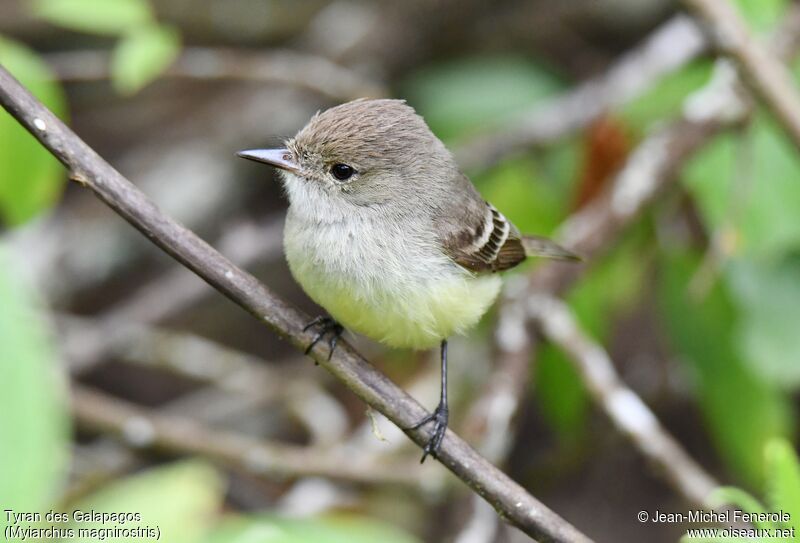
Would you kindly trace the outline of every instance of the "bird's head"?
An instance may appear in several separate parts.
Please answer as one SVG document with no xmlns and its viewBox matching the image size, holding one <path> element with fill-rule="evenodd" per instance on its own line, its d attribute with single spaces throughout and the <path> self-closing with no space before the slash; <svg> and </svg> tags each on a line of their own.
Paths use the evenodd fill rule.
<svg viewBox="0 0 800 543">
<path fill-rule="evenodd" d="M 296 136 L 287 141 L 284 148 L 248 150 L 237 153 L 241 157 L 265 163 L 281 169 L 290 200 L 294 204 L 301 200 L 333 199 L 353 206 L 366 207 L 390 206 L 402 200 L 418 199 L 421 191 L 426 193 L 437 178 L 457 175 L 457 168 L 451 155 L 418 114 L 403 101 L 390 99 L 368 100 L 361 99 L 346 103 L 316 114 Z"/>
</svg>

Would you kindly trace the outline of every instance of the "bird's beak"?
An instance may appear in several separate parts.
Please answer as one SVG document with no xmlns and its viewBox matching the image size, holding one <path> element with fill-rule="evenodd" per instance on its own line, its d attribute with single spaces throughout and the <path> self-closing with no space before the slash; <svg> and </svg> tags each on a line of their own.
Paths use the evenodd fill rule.
<svg viewBox="0 0 800 543">
<path fill-rule="evenodd" d="M 276 149 L 260 149 L 246 150 L 237 152 L 237 156 L 250 160 L 263 163 L 294 173 L 299 173 L 299 167 L 294 160 L 292 154 L 288 149 L 282 148 Z"/>
</svg>

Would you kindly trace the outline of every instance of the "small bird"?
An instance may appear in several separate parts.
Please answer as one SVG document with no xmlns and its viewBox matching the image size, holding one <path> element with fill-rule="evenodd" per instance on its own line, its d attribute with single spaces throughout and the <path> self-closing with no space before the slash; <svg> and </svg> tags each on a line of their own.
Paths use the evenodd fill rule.
<svg viewBox="0 0 800 543">
<path fill-rule="evenodd" d="M 422 462 L 429 454 L 436 457 L 447 428 L 447 339 L 474 326 L 497 297 L 502 283 L 497 273 L 515 266 L 530 256 L 575 260 L 577 256 L 546 238 L 524 235 L 492 205 L 484 200 L 456 164 L 452 155 L 412 107 L 397 99 L 358 99 L 318 113 L 282 148 L 239 151 L 238 156 L 280 168 L 289 203 L 284 233 L 284 250 L 292 274 L 308 295 L 330 314 L 307 324 L 318 332 L 306 352 L 328 334 L 329 358 L 344 327 L 393 347 L 424 349 L 441 346 L 441 395 L 438 407 L 409 430 L 434 422 L 433 432 L 424 449 Z"/>
</svg>

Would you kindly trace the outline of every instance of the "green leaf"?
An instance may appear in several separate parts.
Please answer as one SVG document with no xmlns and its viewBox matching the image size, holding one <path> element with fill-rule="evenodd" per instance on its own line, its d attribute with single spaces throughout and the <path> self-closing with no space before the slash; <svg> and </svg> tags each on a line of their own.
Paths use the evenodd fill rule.
<svg viewBox="0 0 800 543">
<path fill-rule="evenodd" d="M 151 7 L 148 0 L 36 0 L 32 6 L 35 14 L 53 24 L 77 31 L 107 35 L 119 35 L 138 27 L 153 22 L 153 17 Z"/>
<path fill-rule="evenodd" d="M 750 27 L 757 32 L 762 33 L 776 26 L 783 16 L 789 4 L 789 0 L 735 0 L 734 3 L 742 17 L 748 22 Z"/>
<path fill-rule="evenodd" d="M 226 521 L 202 543 L 372 543 L 376 542 L 387 543 L 420 543 L 417 539 L 391 526 L 368 518 L 349 515 L 341 515 L 318 518 L 286 519 L 275 516 L 263 515 L 264 516 L 238 517 Z"/>
<path fill-rule="evenodd" d="M 730 505 L 734 506 L 745 512 L 753 514 L 764 513 L 766 509 L 759 500 L 749 493 L 736 487 L 723 486 L 715 489 L 708 497 L 709 503 L 715 508 Z"/>
<path fill-rule="evenodd" d="M 737 244 L 734 250 L 736 254 L 748 257 L 769 259 L 781 256 L 786 251 L 800 246 L 800 182 L 800 157 L 793 146 L 774 122 L 762 114 L 757 116 L 745 137 L 750 139 L 740 143 L 749 147 L 748 152 L 742 149 L 735 135 L 728 134 L 717 137 L 691 160 L 684 169 L 683 181 L 697 203 L 707 228 L 712 231 L 733 228 Z M 736 175 L 746 176 L 737 180 Z"/>
<path fill-rule="evenodd" d="M 753 496 L 744 490 L 734 487 L 717 487 L 709 496 L 709 503 L 715 510 L 727 506 L 732 506 L 744 512 L 753 514 L 764 513 L 768 512 L 760 502 Z M 746 539 L 740 537 L 719 537 L 700 539 L 683 536 L 680 540 L 681 543 L 692 543 L 699 542 L 718 543 L 740 543 Z M 773 528 L 774 526 L 769 523 L 755 523 L 758 528 Z M 747 539 L 745 540 L 762 543 L 769 543 L 769 541 L 763 538 Z"/>
<path fill-rule="evenodd" d="M 800 320 L 800 260 L 786 260 L 776 263 L 757 262 L 752 260 L 738 259 L 729 263 L 726 274 L 727 282 L 738 306 L 740 317 L 735 335 L 736 343 L 743 357 L 753 370 L 776 386 L 796 389 L 800 384 L 800 366 L 797 362 L 800 351 L 800 336 L 797 332 L 797 324 Z"/>
<path fill-rule="evenodd" d="M 680 113 L 687 96 L 692 92 L 699 89 L 709 81 L 712 69 L 712 63 L 708 60 L 700 60 L 691 63 L 676 71 L 661 78 L 653 88 L 632 100 L 623 106 L 620 111 L 622 117 L 628 125 L 640 132 L 644 132 L 652 124 L 665 119 L 673 118 Z"/>
<path fill-rule="evenodd" d="M 8 225 L 20 224 L 53 205 L 61 194 L 65 178 L 61 165 L 13 118 L 4 111 L 0 113 L 0 220 Z M 63 118 L 66 108 L 62 89 L 55 81 L 49 69 L 41 59 L 29 49 L 16 42 L 0 37 L 0 63 L 55 114 Z"/>
<path fill-rule="evenodd" d="M 500 56 L 496 57 L 474 57 L 427 67 L 414 74 L 401 86 L 412 103 L 425 118 L 435 133 L 444 139 L 459 137 L 490 124 L 498 124 L 534 106 L 544 98 L 562 89 L 563 85 L 553 73 L 539 64 L 517 57 Z"/>
<path fill-rule="evenodd" d="M 69 425 L 63 369 L 58 362 L 52 339 L 52 333 L 41 307 L 26 284 L 13 274 L 12 263 L 0 246 L 0 382 L 3 388 L 0 397 L 0 496 L 3 508 L 10 508 L 20 512 L 36 512 L 48 507 L 64 480 L 69 452 Z M 5 514 L 0 526 L 5 529 Z"/>
<path fill-rule="evenodd" d="M 664 252 L 659 267 L 659 305 L 674 350 L 687 365 L 696 378 L 696 394 L 712 437 L 721 456 L 736 473 L 750 483 L 760 483 L 763 472 L 763 447 L 772 438 L 788 435 L 792 424 L 792 416 L 786 396 L 755 373 L 742 360 L 734 345 L 736 312 L 723 283 L 718 282 L 704 298 L 698 300 L 688 294 L 688 285 L 700 262 L 698 254 Z"/>
<path fill-rule="evenodd" d="M 84 511 L 138 513 L 142 516 L 139 521 L 134 520 L 125 523 L 124 527 L 159 527 L 161 540 L 171 543 L 193 543 L 207 534 L 215 515 L 221 507 L 224 493 L 222 480 L 216 471 L 206 463 L 198 461 L 183 461 L 143 472 L 114 483 L 98 491 L 70 509 Z M 112 528 L 120 523 L 74 522 L 70 527 L 91 529 Z M 121 537 L 112 539 L 119 543 L 143 543 L 157 541 L 146 532 L 142 537 Z M 69 541 L 82 543 L 90 539 L 99 541 L 99 537 L 77 537 Z"/>
<path fill-rule="evenodd" d="M 744 512 L 755 515 L 772 512 L 766 509 L 760 501 L 749 493 L 741 489 L 734 487 L 719 487 L 713 491 L 709 497 L 709 502 L 717 507 L 732 506 Z M 756 521 L 752 524 L 757 528 L 766 529 L 772 529 L 779 526 L 769 521 Z"/>
<path fill-rule="evenodd" d="M 782 510 L 790 515 L 789 526 L 794 526 L 796 532 L 800 533 L 800 463 L 796 452 L 788 441 L 781 439 L 774 439 L 767 443 L 765 450 L 766 492 L 771 511 L 776 512 Z"/>
<path fill-rule="evenodd" d="M 180 52 L 180 37 L 177 31 L 170 27 L 155 25 L 148 25 L 136 29 L 127 35 L 117 44 L 112 57 L 111 68 L 113 84 L 118 91 L 125 94 L 131 94 L 136 92 L 158 77 L 174 60 Z"/>
</svg>

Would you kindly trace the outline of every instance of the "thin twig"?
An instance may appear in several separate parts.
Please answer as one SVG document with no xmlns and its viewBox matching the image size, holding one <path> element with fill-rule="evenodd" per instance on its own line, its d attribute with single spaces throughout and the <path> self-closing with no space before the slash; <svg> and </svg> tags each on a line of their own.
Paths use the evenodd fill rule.
<svg viewBox="0 0 800 543">
<path fill-rule="evenodd" d="M 241 270 L 190 231 L 164 214 L 140 191 L 106 162 L 38 101 L 3 68 L 0 72 L 0 104 L 69 169 L 71 179 L 90 189 L 104 202 L 166 252 L 189 268 L 222 293 L 269 326 L 298 349 L 304 349 L 312 339 L 313 333 L 302 331 L 308 317 L 276 296 L 249 274 Z M 543 541 L 568 542 L 585 542 L 590 540 L 529 494 L 519 485 L 481 456 L 451 431 L 447 431 L 438 458 L 443 464 L 497 509 L 498 513 L 529 535 Z M 346 342 L 341 342 L 329 361 L 327 346 L 319 344 L 311 351 L 313 357 L 362 399 L 401 428 L 409 428 L 427 413 L 418 403 L 373 367 Z M 430 438 L 430 430 L 404 430 L 420 446 Z"/>
<path fill-rule="evenodd" d="M 528 298 L 529 316 L 538 323 L 546 338 L 564 350 L 574 364 L 594 401 L 600 406 L 620 432 L 630 438 L 641 453 L 659 469 L 688 502 L 707 507 L 714 507 L 708 500 L 711 493 L 719 484 L 699 466 L 673 437 L 663 427 L 652 412 L 636 394 L 622 382 L 607 352 L 583 332 L 566 304 L 553 296 L 542 295 Z"/>
<path fill-rule="evenodd" d="M 288 50 L 255 51 L 202 47 L 189 47 L 184 49 L 176 60 L 162 74 L 167 77 L 212 80 L 235 80 L 257 82 L 277 82 L 309 89 L 332 99 L 346 101 L 361 97 L 382 97 L 388 94 L 384 86 L 371 81 L 352 70 L 322 57 Z M 73 82 L 106 80 L 110 78 L 111 53 L 103 50 L 87 50 L 52 53 L 46 56 L 48 62 L 61 80 Z"/>
<path fill-rule="evenodd" d="M 678 15 L 663 24 L 646 39 L 644 43 L 626 54 L 614 65 L 601 75 L 563 94 L 536 106 L 530 111 L 515 117 L 514 121 L 473 137 L 456 149 L 456 156 L 461 166 L 467 169 L 480 169 L 489 167 L 505 156 L 527 148 L 548 144 L 561 139 L 583 128 L 608 110 L 625 103 L 649 89 L 663 76 L 675 71 L 703 53 L 708 44 L 696 24 L 686 15 Z"/>
<path fill-rule="evenodd" d="M 362 483 L 419 484 L 419 470 L 415 464 L 400 465 L 369 461 L 365 458 L 342 455 L 316 448 L 270 442 L 218 429 L 210 429 L 186 418 L 154 413 L 121 400 L 79 385 L 73 385 L 72 404 L 76 419 L 82 427 L 116 435 L 130 447 L 159 449 L 168 452 L 199 454 L 224 464 L 236 466 L 256 474 L 284 477 L 316 476 Z"/>
<path fill-rule="evenodd" d="M 732 3 L 727 0 L 683 0 L 684 4 L 696 14 L 707 26 L 710 31 L 715 43 L 723 53 L 731 57 L 736 63 L 750 88 L 759 96 L 770 109 L 798 149 L 800 149 L 800 94 L 794 84 L 789 70 L 756 39 L 752 36 L 746 24 L 739 15 Z"/>
<path fill-rule="evenodd" d="M 183 396 L 169 404 L 172 409 L 184 405 L 184 412 L 188 414 L 213 407 L 223 415 L 242 417 L 242 411 L 250 411 L 270 402 L 284 401 L 292 415 L 301 422 L 315 443 L 335 443 L 345 434 L 348 424 L 346 412 L 343 406 L 332 397 L 307 373 L 300 373 L 303 365 L 289 364 L 278 367 L 266 363 L 257 357 L 189 333 L 172 331 L 136 323 L 117 321 L 113 327 L 99 324 L 96 320 L 62 316 L 59 320 L 60 327 L 70 330 L 61 350 L 72 370 L 84 367 L 79 361 L 84 354 L 82 344 L 90 344 L 90 354 L 98 341 L 95 336 L 101 333 L 108 349 L 107 354 L 126 362 L 160 369 L 201 384 L 212 386 L 217 399 L 211 402 L 206 394 L 196 393 Z"/>
<path fill-rule="evenodd" d="M 142 325 L 160 321 L 183 311 L 209 293 L 205 285 L 182 266 L 176 266 L 140 288 L 125 299 L 93 318 L 95 329 L 93 333 L 74 338 L 68 332 L 67 339 L 67 350 L 73 354 L 69 359 L 72 372 L 84 372 L 101 362 L 113 345 L 120 332 L 119 328 L 134 322 Z M 280 254 L 281 246 L 282 219 L 271 219 L 259 222 L 248 220 L 229 225 L 214 245 L 240 267 L 246 268 L 256 261 L 273 261 Z"/>
</svg>

